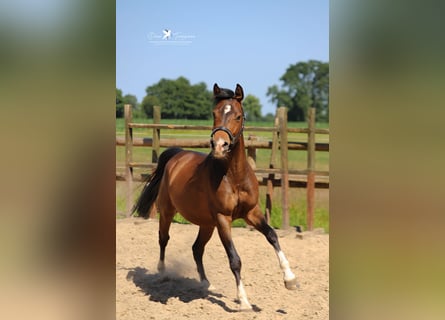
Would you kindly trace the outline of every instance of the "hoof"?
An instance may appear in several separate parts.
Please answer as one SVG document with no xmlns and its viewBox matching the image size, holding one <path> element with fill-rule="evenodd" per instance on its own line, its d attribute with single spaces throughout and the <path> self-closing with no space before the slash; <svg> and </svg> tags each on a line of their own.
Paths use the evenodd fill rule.
<svg viewBox="0 0 445 320">
<path fill-rule="evenodd" d="M 247 299 L 248 298 L 240 299 L 238 297 L 237 302 L 240 304 L 238 310 L 241 311 L 245 312 L 246 311 L 253 311 L 252 305 L 250 303 Z"/>
<path fill-rule="evenodd" d="M 208 288 L 206 289 L 210 291 L 215 291 L 216 289 L 216 287 L 211 284 L 210 284 Z"/>
<path fill-rule="evenodd" d="M 286 289 L 291 290 L 295 290 L 299 288 L 299 283 L 298 283 L 296 278 L 290 280 L 284 281 Z"/>
<path fill-rule="evenodd" d="M 215 290 L 217 289 L 211 284 L 210 284 L 208 280 L 203 280 L 202 282 L 201 280 L 201 285 L 206 289 L 210 291 Z"/>
<path fill-rule="evenodd" d="M 163 273 L 165 270 L 165 263 L 163 261 L 159 261 L 157 266 L 158 272 Z"/>
<path fill-rule="evenodd" d="M 253 311 L 253 309 L 251 305 L 249 304 L 241 304 L 239 307 L 239 311 L 242 312 L 249 312 Z"/>
</svg>

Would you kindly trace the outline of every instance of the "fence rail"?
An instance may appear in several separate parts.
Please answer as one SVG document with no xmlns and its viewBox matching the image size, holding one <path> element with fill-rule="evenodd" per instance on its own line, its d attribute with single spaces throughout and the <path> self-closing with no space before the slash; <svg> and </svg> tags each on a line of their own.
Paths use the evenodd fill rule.
<svg viewBox="0 0 445 320">
<path fill-rule="evenodd" d="M 214 128 L 212 126 L 200 125 L 182 125 L 164 124 L 160 124 L 152 123 L 154 124 L 138 123 L 134 123 L 130 122 L 132 123 L 128 123 L 128 126 L 132 128 L 162 129 L 181 129 L 186 130 L 190 129 L 191 130 L 206 130 L 210 131 Z M 245 126 L 243 131 L 249 132 L 247 131 L 266 132 L 280 132 L 280 129 L 276 127 L 265 127 L 249 126 Z M 295 133 L 309 133 L 309 128 L 287 128 L 288 132 Z M 319 134 L 329 134 L 329 129 L 314 128 L 314 133 Z"/>
<path fill-rule="evenodd" d="M 203 138 L 199 139 L 187 139 L 177 138 L 173 139 L 169 138 L 160 138 L 159 143 L 160 147 L 172 147 L 181 146 L 187 148 L 210 148 L 210 139 Z M 245 140 L 245 144 L 246 148 L 251 147 L 258 149 L 272 149 L 273 147 L 272 141 Z M 153 147 L 153 138 L 133 138 L 133 146 Z M 307 150 L 309 144 L 305 142 L 288 142 L 288 150 Z M 329 151 L 329 143 L 315 143 L 315 151 Z M 125 146 L 126 142 L 124 137 L 116 137 L 116 146 Z"/>
<path fill-rule="evenodd" d="M 329 188 L 329 171 L 315 171 L 315 151 L 329 152 L 329 143 L 315 143 L 315 134 L 329 134 L 329 129 L 315 129 L 315 108 L 310 108 L 308 122 L 308 128 L 287 128 L 287 111 L 285 107 L 277 108 L 277 114 L 273 127 L 245 126 L 245 132 L 273 132 L 272 141 L 262 141 L 250 136 L 244 140 L 249 162 L 252 166 L 257 177 L 259 184 L 267 187 L 265 215 L 269 222 L 272 205 L 273 187 L 281 187 L 282 218 L 282 229 L 289 228 L 288 192 L 290 187 L 307 188 L 307 225 L 309 230 L 313 230 L 314 202 L 314 188 Z M 116 137 L 116 146 L 125 146 L 125 166 L 117 169 L 123 169 L 124 174 L 116 172 L 116 181 L 126 181 L 127 186 L 126 207 L 128 216 L 133 204 L 132 183 L 143 181 L 146 174 L 138 176 L 133 174 L 133 168 L 155 169 L 161 147 L 210 148 L 210 139 L 160 138 L 160 131 L 168 129 L 195 130 L 211 131 L 213 127 L 204 125 L 180 125 L 160 124 L 160 107 L 154 107 L 153 124 L 132 123 L 131 105 L 125 105 L 125 138 Z M 293 170 L 288 168 L 288 150 L 307 150 L 307 170 Z M 132 147 L 152 147 L 152 163 L 143 163 L 132 161 Z M 256 149 L 271 149 L 269 168 L 256 168 Z M 151 138 L 133 138 L 133 128 L 153 129 L 153 134 Z M 302 133 L 307 134 L 307 142 L 300 142 L 288 141 L 288 133 Z M 276 159 L 279 152 L 281 161 L 279 168 Z M 152 210 L 151 217 L 156 214 L 155 209 Z"/>
</svg>

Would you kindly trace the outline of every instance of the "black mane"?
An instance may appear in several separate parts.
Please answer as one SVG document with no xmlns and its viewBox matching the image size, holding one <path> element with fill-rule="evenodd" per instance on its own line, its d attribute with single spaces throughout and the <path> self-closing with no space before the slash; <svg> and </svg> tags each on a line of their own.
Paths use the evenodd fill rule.
<svg viewBox="0 0 445 320">
<path fill-rule="evenodd" d="M 219 93 L 216 95 L 214 95 L 214 102 L 217 103 L 221 101 L 222 100 L 234 98 L 235 94 L 232 90 L 229 89 L 221 88 Z"/>
</svg>

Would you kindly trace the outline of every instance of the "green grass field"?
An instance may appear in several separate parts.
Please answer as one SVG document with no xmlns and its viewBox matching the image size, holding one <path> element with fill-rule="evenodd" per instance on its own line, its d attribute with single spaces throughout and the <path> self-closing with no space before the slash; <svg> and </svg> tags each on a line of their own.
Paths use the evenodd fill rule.
<svg viewBox="0 0 445 320">
<path fill-rule="evenodd" d="M 290 216 L 290 226 L 298 225 L 306 227 L 306 189 L 291 188 L 289 200 Z M 329 190 L 316 189 L 315 219 L 314 226 L 323 228 L 329 233 Z M 161 138 L 209 138 L 209 132 L 201 130 L 175 130 L 161 130 Z M 289 169 L 307 169 L 307 151 L 288 150 Z M 280 188 L 275 188 L 274 193 L 271 225 L 277 228 L 281 227 L 281 207 Z M 125 212 L 125 188 L 123 182 L 116 182 L 116 212 Z M 151 158 L 151 147 L 133 147 L 133 161 L 140 162 L 149 162 Z M 329 171 L 329 152 L 316 152 L 315 170 Z M 257 149 L 257 168 L 265 168 L 269 166 L 271 149 Z M 169 124 L 196 125 L 212 125 L 212 120 L 162 120 L 161 123 Z M 125 147 L 116 146 L 116 165 L 118 169 L 123 167 L 125 162 Z M 246 130 L 245 136 L 251 134 L 262 140 L 271 140 L 273 133 L 265 132 L 253 132 Z M 135 129 L 133 131 L 133 137 L 152 137 L 152 129 Z M 307 134 L 289 133 L 288 141 L 307 142 Z M 124 136 L 124 119 L 116 119 L 116 136 Z M 252 126 L 269 127 L 273 126 L 273 122 L 247 122 L 246 127 Z M 260 187 L 260 206 L 264 210 L 266 187 Z M 298 123 L 288 122 L 288 128 L 307 128 L 307 123 Z M 316 134 L 316 142 L 329 142 L 329 135 Z M 141 189 L 141 184 L 135 183 L 134 195 L 136 199 Z M 133 122 L 142 123 L 152 123 L 152 119 L 134 119 Z M 243 220 L 234 221 L 234 226 L 246 226 Z M 177 215 L 174 220 L 180 223 L 186 223 L 181 216 Z M 327 123 L 316 124 L 316 128 L 329 128 Z M 135 173 L 148 173 L 141 169 L 135 168 Z M 209 149 L 193 149 L 207 154 Z M 281 160 L 277 157 L 277 166 Z"/>
</svg>

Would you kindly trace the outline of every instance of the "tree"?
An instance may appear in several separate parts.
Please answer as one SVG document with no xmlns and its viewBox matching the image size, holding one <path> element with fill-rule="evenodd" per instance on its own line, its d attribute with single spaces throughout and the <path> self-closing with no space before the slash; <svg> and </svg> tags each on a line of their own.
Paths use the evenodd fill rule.
<svg viewBox="0 0 445 320">
<path fill-rule="evenodd" d="M 261 119 L 261 111 L 262 105 L 260 104 L 260 100 L 256 96 L 249 94 L 244 99 L 243 104 L 243 108 L 246 118 L 246 120 L 251 121 L 255 121 Z"/>
<path fill-rule="evenodd" d="M 268 122 L 274 122 L 275 118 L 274 114 L 273 114 L 269 112 L 269 113 L 266 114 L 262 119 L 263 121 Z"/>
<path fill-rule="evenodd" d="M 308 109 L 313 106 L 317 109 L 317 121 L 329 121 L 329 64 L 314 60 L 310 60 L 307 62 L 299 62 L 288 67 L 285 73 L 280 79 L 282 83 L 281 88 L 276 85 L 269 87 L 267 93 L 271 102 L 278 106 L 285 106 L 289 108 L 288 119 L 292 121 L 305 121 L 307 116 Z"/>
<path fill-rule="evenodd" d="M 162 118 L 208 119 L 211 117 L 212 99 L 212 93 L 208 91 L 205 83 L 203 82 L 193 85 L 190 84 L 189 80 L 184 77 L 180 77 L 175 80 L 166 79 L 162 79 L 157 83 L 146 88 L 146 95 L 143 99 L 141 105 L 147 116 L 152 117 L 153 107 L 155 105 L 161 106 Z"/>
<path fill-rule="evenodd" d="M 132 109 L 134 110 L 136 109 L 138 105 L 137 98 L 136 96 L 130 94 L 126 94 L 124 97 L 121 89 L 116 88 L 116 118 L 120 118 L 124 117 L 124 104 L 128 104 L 132 105 Z"/>
<path fill-rule="evenodd" d="M 116 88 L 116 118 L 120 118 L 124 116 L 124 105 L 123 101 L 122 90 Z"/>
<path fill-rule="evenodd" d="M 123 97 L 123 100 L 125 102 L 123 103 L 132 105 L 132 108 L 135 109 L 136 109 L 138 105 L 137 98 L 135 95 L 127 94 Z"/>
<path fill-rule="evenodd" d="M 149 96 L 145 96 L 142 101 L 141 104 L 141 108 L 147 117 L 152 118 L 153 116 L 153 107 L 156 106 L 160 106 L 160 104 L 159 99 L 155 96 L 151 95 Z"/>
</svg>

